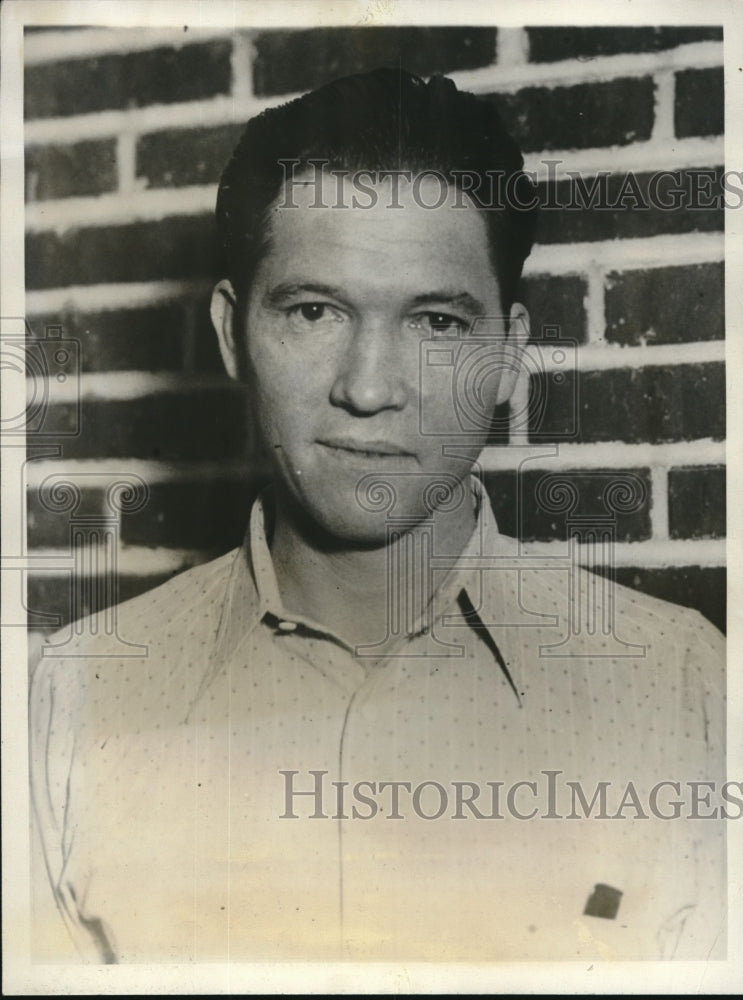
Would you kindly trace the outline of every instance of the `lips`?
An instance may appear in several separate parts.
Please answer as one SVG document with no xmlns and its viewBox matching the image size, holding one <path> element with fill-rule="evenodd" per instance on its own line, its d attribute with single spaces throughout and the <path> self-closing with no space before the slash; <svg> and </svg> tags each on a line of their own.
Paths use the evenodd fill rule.
<svg viewBox="0 0 743 1000">
<path fill-rule="evenodd" d="M 321 446 L 339 452 L 362 458 L 375 459 L 397 457 L 413 457 L 412 453 L 396 444 L 385 440 L 362 440 L 346 438 L 330 438 L 317 441 Z"/>
</svg>

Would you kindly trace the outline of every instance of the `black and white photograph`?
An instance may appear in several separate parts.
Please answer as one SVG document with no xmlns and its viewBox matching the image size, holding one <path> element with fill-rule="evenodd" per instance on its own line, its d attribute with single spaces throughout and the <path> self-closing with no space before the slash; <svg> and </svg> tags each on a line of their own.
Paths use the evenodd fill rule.
<svg viewBox="0 0 743 1000">
<path fill-rule="evenodd" d="M 743 15 L 723 3 L 601 4 L 585 12 L 551 5 L 430 2 L 101 4 L 9 0 L 2 8 L 2 537 L 4 990 L 11 993 L 500 992 L 733 992 L 741 980 L 741 585 L 735 574 L 743 483 L 738 465 L 743 159 L 740 134 Z"/>
</svg>

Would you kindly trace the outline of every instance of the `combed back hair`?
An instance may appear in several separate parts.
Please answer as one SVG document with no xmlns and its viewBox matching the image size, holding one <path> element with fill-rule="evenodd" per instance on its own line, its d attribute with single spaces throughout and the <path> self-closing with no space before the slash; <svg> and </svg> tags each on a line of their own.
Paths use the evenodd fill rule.
<svg viewBox="0 0 743 1000">
<path fill-rule="evenodd" d="M 399 68 L 382 68 L 334 81 L 285 104 L 265 111 L 249 121 L 221 178 L 216 208 L 222 277 L 230 278 L 239 300 L 247 299 L 257 265 L 270 247 L 270 207 L 278 197 L 288 170 L 283 161 L 293 161 L 295 176 L 313 161 L 328 161 L 325 170 L 370 171 L 436 171 L 452 184 L 466 190 L 456 172 L 483 177 L 484 190 L 489 190 L 494 175 L 507 183 L 508 198 L 499 197 L 495 208 L 482 207 L 491 256 L 505 312 L 510 308 L 525 260 L 533 244 L 537 216 L 535 186 L 523 172 L 523 158 L 517 144 L 507 132 L 492 101 L 462 91 L 448 78 L 435 76 L 428 82 Z"/>
</svg>

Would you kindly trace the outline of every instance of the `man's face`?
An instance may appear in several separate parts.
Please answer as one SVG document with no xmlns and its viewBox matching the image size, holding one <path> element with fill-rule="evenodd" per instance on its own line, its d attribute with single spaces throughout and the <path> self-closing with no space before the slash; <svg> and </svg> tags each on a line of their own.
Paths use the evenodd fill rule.
<svg viewBox="0 0 743 1000">
<path fill-rule="evenodd" d="M 386 513 L 418 521 L 430 512 L 430 488 L 435 481 L 462 482 L 486 439 L 485 427 L 464 435 L 452 394 L 453 366 L 427 372 L 422 343 L 440 335 L 467 341 L 469 328 L 478 317 L 490 317 L 502 341 L 505 332 L 498 285 L 490 260 L 484 221 L 476 208 L 451 193 L 439 209 L 425 208 L 439 199 L 438 183 L 428 192 L 424 182 L 414 199 L 412 185 L 400 184 L 399 208 L 391 208 L 390 188 L 379 185 L 377 203 L 371 208 L 337 208 L 337 178 L 326 178 L 325 207 L 312 207 L 316 193 L 312 185 L 294 186 L 289 205 L 273 208 L 269 251 L 257 268 L 245 316 L 245 330 L 234 330 L 234 337 L 246 337 L 249 381 L 254 412 L 282 485 L 307 514 L 330 534 L 351 544 L 384 543 Z M 504 394 L 498 367 L 492 365 L 479 388 L 485 408 L 491 411 Z M 365 490 L 370 472 L 390 485 L 396 505 L 374 510 L 374 494 Z M 446 443 L 456 446 L 456 454 L 443 454 Z M 347 191 L 342 201 L 350 205 L 353 192 Z"/>
</svg>

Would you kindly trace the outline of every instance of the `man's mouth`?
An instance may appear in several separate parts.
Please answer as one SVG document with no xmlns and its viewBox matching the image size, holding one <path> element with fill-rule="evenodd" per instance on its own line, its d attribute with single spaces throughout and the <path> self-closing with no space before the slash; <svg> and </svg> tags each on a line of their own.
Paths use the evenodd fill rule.
<svg viewBox="0 0 743 1000">
<path fill-rule="evenodd" d="M 413 457 L 411 452 L 396 444 L 385 440 L 363 440 L 347 438 L 331 438 L 318 440 L 319 444 L 326 448 L 351 455 L 372 460 L 394 457 Z"/>
</svg>

